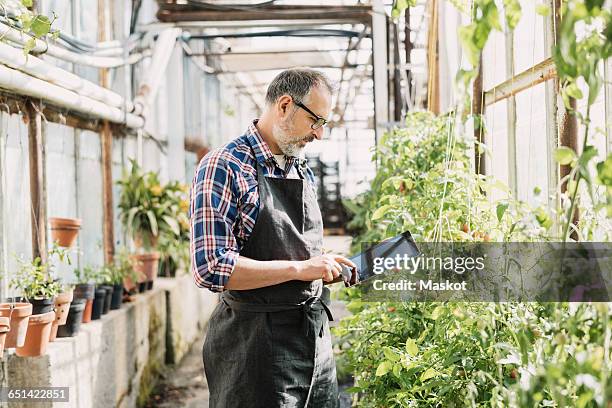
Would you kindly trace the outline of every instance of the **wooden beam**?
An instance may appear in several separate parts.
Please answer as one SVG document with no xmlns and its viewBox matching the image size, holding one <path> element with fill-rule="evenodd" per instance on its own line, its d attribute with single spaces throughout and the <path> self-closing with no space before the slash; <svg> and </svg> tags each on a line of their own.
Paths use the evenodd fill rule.
<svg viewBox="0 0 612 408">
<path fill-rule="evenodd" d="M 485 92 L 485 107 L 498 102 L 550 79 L 556 78 L 556 70 L 554 62 L 551 57 L 547 59 L 507 80 L 493 87 Z"/>
<path fill-rule="evenodd" d="M 472 112 L 474 124 L 474 136 L 476 141 L 475 146 L 475 172 L 482 175 L 486 174 L 485 157 L 484 151 L 480 151 L 480 144 L 485 144 L 485 129 L 483 125 L 485 109 L 483 87 L 483 62 L 482 55 L 481 53 L 478 68 L 478 73 L 473 83 L 472 104 Z"/>
<path fill-rule="evenodd" d="M 430 5 L 430 17 L 428 31 L 428 46 L 427 50 L 428 66 L 428 85 L 427 102 L 428 110 L 436 114 L 440 113 L 439 65 L 438 38 L 438 22 L 439 18 L 438 13 L 438 0 L 431 0 Z"/>
<path fill-rule="evenodd" d="M 29 156 L 29 174 L 31 206 L 31 226 L 32 258 L 40 257 L 43 262 L 46 262 L 47 256 L 47 241 L 46 230 L 47 224 L 46 209 L 45 166 L 45 137 L 42 125 L 41 106 L 39 102 L 29 101 L 25 106 L 28 124 Z"/>
<path fill-rule="evenodd" d="M 248 10 L 239 9 L 229 10 L 207 10 L 183 4 L 160 3 L 157 17 L 160 22 L 211 21 L 258 21 L 283 20 L 333 20 L 345 23 L 369 23 L 372 13 L 371 7 L 363 5 L 343 6 L 318 6 L 296 5 L 274 5 Z"/>
<path fill-rule="evenodd" d="M 113 262 L 115 250 L 114 237 L 114 222 L 112 166 L 112 131 L 109 121 L 103 121 L 100 135 L 101 141 L 101 162 L 102 184 L 103 224 L 103 237 L 104 259 L 105 263 L 109 264 Z M 105 0 L 98 0 L 98 41 L 103 42 L 108 40 L 106 13 L 107 9 Z M 105 88 L 109 88 L 109 70 L 105 68 L 100 69 L 100 85 Z"/>
<path fill-rule="evenodd" d="M 101 128 L 100 121 L 86 118 L 79 116 L 72 112 L 63 112 L 53 107 L 46 105 L 42 107 L 42 114 L 44 117 L 46 122 L 51 122 L 77 129 L 92 130 L 90 131 L 99 132 Z M 0 102 L 2 109 L 11 114 L 20 114 L 25 111 L 26 104 L 28 103 L 28 98 L 21 96 L 0 91 Z"/>
<path fill-rule="evenodd" d="M 290 54 L 301 54 L 316 53 L 339 52 L 346 53 L 346 48 L 337 48 L 333 49 L 291 49 L 271 51 L 269 50 L 243 51 L 229 51 L 220 53 L 210 52 L 193 52 L 190 56 L 219 57 L 246 56 L 255 56 L 265 58 L 272 58 L 279 55 Z"/>
</svg>

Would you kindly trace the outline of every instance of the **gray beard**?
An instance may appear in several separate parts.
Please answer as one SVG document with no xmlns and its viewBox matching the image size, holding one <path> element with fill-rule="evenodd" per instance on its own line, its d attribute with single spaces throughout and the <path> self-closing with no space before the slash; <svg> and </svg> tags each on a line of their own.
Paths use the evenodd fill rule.
<svg viewBox="0 0 612 408">
<path fill-rule="evenodd" d="M 278 125 L 274 125 L 273 130 L 273 135 L 279 148 L 283 153 L 285 155 L 291 157 L 302 157 L 303 153 L 304 147 L 300 146 L 299 142 L 292 142 L 286 141 L 286 137 L 288 133 L 284 130 Z"/>
</svg>

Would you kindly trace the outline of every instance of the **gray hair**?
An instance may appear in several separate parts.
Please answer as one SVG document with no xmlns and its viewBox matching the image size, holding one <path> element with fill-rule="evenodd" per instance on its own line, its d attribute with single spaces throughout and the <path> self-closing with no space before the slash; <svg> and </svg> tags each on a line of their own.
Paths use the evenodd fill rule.
<svg viewBox="0 0 612 408">
<path fill-rule="evenodd" d="M 323 86 L 332 94 L 336 88 L 335 84 L 322 72 L 310 69 L 301 69 L 297 68 L 286 70 L 277 75 L 268 87 L 266 95 L 266 103 L 270 105 L 274 104 L 281 96 L 288 95 L 298 102 L 303 102 L 305 98 L 314 86 Z"/>
</svg>

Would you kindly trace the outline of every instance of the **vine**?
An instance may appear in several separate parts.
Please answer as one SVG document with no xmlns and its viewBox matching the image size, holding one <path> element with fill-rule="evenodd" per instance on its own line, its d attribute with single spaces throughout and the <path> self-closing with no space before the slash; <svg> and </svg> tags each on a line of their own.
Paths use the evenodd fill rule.
<svg viewBox="0 0 612 408">
<path fill-rule="evenodd" d="M 612 13 L 603 7 L 605 0 L 578 1 L 572 0 L 563 4 L 561 12 L 563 16 L 559 33 L 559 40 L 553 54 L 559 80 L 562 87 L 561 92 L 565 105 L 584 125 L 583 143 L 580 155 L 570 147 L 560 147 L 555 153 L 556 160 L 563 165 L 569 165 L 571 169 L 567 191 L 569 198 L 569 207 L 566 214 L 563 230 L 563 239 L 567 241 L 570 228 L 578 201 L 580 184 L 583 180 L 587 183 L 586 187 L 595 210 L 606 207 L 607 216 L 612 216 L 612 154 L 596 165 L 597 178 L 593 181 L 589 167 L 591 162 L 598 154 L 597 149 L 589 144 L 591 107 L 595 102 L 603 84 L 601 64 L 612 55 Z M 582 99 L 584 96 L 580 86 L 581 81 L 587 87 L 587 108 L 584 117 L 580 112 L 571 110 L 570 98 Z M 594 183 L 603 185 L 606 190 L 606 204 L 598 204 L 593 191 Z"/>
<path fill-rule="evenodd" d="M 0 0 L 0 12 L 3 18 L 3 22 L 9 26 L 22 32 L 31 35 L 32 38 L 28 39 L 23 46 L 23 50 L 26 55 L 30 53 L 34 48 L 36 44 L 36 40 L 44 40 L 48 36 L 53 39 L 59 38 L 60 31 L 56 29 L 52 29 L 52 25 L 57 20 L 57 16 L 53 11 L 51 19 L 47 16 L 31 10 L 33 6 L 33 0 L 22 0 L 18 1 L 10 0 Z M 13 16 L 9 16 L 8 9 L 12 9 L 15 11 Z"/>
</svg>

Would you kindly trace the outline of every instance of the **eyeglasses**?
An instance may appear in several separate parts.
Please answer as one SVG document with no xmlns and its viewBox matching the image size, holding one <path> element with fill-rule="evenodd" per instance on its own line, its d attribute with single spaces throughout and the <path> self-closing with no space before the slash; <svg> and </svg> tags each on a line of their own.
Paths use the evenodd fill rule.
<svg viewBox="0 0 612 408">
<path fill-rule="evenodd" d="M 295 105 L 303 109 L 315 118 L 316 118 L 315 122 L 311 125 L 311 130 L 315 130 L 327 125 L 328 121 L 328 120 L 324 118 L 319 116 L 313 112 L 303 104 L 297 101 L 294 101 Z"/>
</svg>

